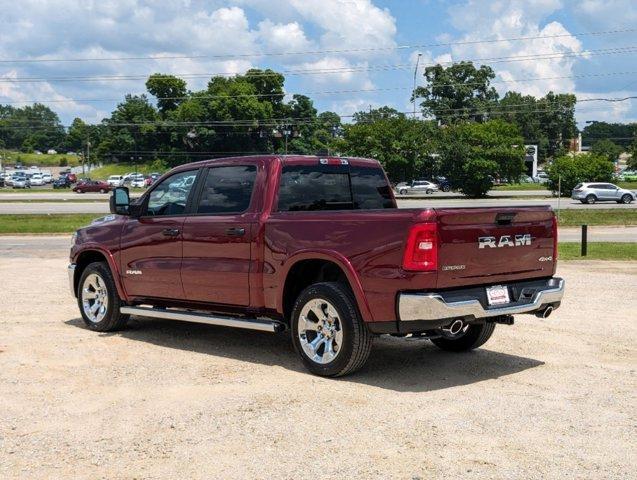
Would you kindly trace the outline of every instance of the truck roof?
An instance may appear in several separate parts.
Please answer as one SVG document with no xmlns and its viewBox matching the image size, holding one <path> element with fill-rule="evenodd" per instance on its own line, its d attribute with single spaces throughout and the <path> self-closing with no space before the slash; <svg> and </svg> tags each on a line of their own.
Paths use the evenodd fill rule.
<svg viewBox="0 0 637 480">
<path fill-rule="evenodd" d="M 349 164 L 360 166 L 380 166 L 379 162 L 373 159 L 354 157 L 321 156 L 315 155 L 251 155 L 249 156 L 240 156 L 211 159 L 181 165 L 176 168 L 181 169 L 185 167 L 200 167 L 213 165 L 216 163 L 224 162 L 229 160 L 259 161 L 271 162 L 280 159 L 284 164 L 295 165 L 310 165 L 317 164 L 320 159 L 333 160 L 347 160 Z"/>
</svg>

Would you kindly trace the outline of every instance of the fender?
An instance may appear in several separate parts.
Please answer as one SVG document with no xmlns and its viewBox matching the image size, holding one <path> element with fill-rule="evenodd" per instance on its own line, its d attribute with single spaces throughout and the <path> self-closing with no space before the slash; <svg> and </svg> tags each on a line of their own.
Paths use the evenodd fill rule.
<svg viewBox="0 0 637 480">
<path fill-rule="evenodd" d="M 283 287 L 288 274 L 292 267 L 300 261 L 307 260 L 323 260 L 330 261 L 338 265 L 345 274 L 355 297 L 360 312 L 365 322 L 372 322 L 373 318 L 366 297 L 359 279 L 358 275 L 348 259 L 340 253 L 330 250 L 302 250 L 296 252 L 286 259 L 281 271 L 280 276 L 281 281 L 277 301 L 277 311 L 283 312 Z"/>
<path fill-rule="evenodd" d="M 117 290 L 119 296 L 123 301 L 128 301 L 128 296 L 122 283 L 119 268 L 114 258 L 112 253 L 96 243 L 83 243 L 79 249 L 72 252 L 72 258 L 75 263 L 78 257 L 79 258 L 81 254 L 90 251 L 100 252 L 106 259 L 112 274 Z"/>
</svg>

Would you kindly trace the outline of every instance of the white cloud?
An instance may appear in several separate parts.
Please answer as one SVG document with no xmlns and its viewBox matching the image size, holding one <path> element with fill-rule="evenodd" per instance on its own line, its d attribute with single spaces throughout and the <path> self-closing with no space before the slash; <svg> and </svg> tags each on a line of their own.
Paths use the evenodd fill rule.
<svg viewBox="0 0 637 480">
<path fill-rule="evenodd" d="M 298 22 L 294 22 L 283 24 L 279 23 L 275 23 L 267 19 L 258 24 L 259 41 L 263 51 L 280 53 L 289 52 L 299 52 L 308 51 L 315 48 L 314 44 L 306 38 L 305 33 L 302 27 Z M 299 57 L 291 56 L 292 60 Z"/>
<path fill-rule="evenodd" d="M 537 0 L 522 2 L 490 2 L 487 7 L 477 0 L 471 0 L 449 10 L 455 27 L 468 31 L 458 40 L 468 42 L 485 39 L 499 40 L 518 37 L 554 37 L 520 41 L 503 41 L 458 45 L 454 45 L 451 50 L 453 60 L 510 57 L 519 57 L 541 54 L 570 54 L 582 52 L 581 42 L 575 37 L 559 22 L 551 22 L 542 26 L 544 19 L 561 7 L 561 2 L 557 0 Z M 492 64 L 500 80 L 508 81 L 494 85 L 501 93 L 507 90 L 513 90 L 541 97 L 551 90 L 558 92 L 572 92 L 575 86 L 574 80 L 570 78 L 556 78 L 541 80 L 514 82 L 518 79 L 553 77 L 568 77 L 572 75 L 576 57 L 559 57 L 550 59 L 532 59 L 509 62 L 496 62 Z M 467 10 L 475 13 L 470 16 L 466 15 Z"/>
<path fill-rule="evenodd" d="M 309 23 L 320 30 L 319 44 L 324 49 L 336 50 L 351 49 L 359 49 L 359 52 L 347 52 L 348 56 L 367 58 L 387 55 L 385 50 L 364 51 L 372 47 L 376 49 L 390 48 L 395 46 L 396 22 L 389 10 L 380 8 L 374 5 L 371 0 L 234 0 L 235 4 L 248 5 L 273 18 L 296 18 L 303 22 Z"/>
</svg>

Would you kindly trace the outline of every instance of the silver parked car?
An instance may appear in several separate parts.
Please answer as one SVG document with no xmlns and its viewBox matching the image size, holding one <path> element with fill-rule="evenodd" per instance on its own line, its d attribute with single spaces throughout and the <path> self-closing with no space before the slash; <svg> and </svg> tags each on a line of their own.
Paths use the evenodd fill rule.
<svg viewBox="0 0 637 480">
<path fill-rule="evenodd" d="M 618 203 L 623 203 L 628 204 L 635 200 L 637 196 L 635 193 L 629 190 L 620 188 L 615 185 L 610 183 L 595 182 L 579 183 L 572 192 L 572 199 L 581 201 L 582 203 L 593 204 L 599 201 L 614 201 Z"/>
<path fill-rule="evenodd" d="M 415 194 L 431 194 L 434 192 L 439 191 L 439 186 L 430 181 L 420 180 L 416 180 L 409 183 L 400 183 L 396 186 L 396 190 L 400 195 Z"/>
</svg>

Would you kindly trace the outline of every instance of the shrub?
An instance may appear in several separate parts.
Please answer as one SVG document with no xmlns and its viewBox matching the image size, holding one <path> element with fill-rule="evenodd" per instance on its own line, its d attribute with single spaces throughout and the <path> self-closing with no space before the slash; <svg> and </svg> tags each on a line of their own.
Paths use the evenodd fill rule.
<svg viewBox="0 0 637 480">
<path fill-rule="evenodd" d="M 561 177 L 561 192 L 563 196 L 570 196 L 571 192 L 578 183 L 595 181 L 608 182 L 612 180 L 614 169 L 613 163 L 605 157 L 593 154 L 581 154 L 573 156 L 563 156 L 558 158 L 548 167 L 547 172 L 549 176 L 548 188 L 556 194 L 558 191 L 558 184 Z"/>
<path fill-rule="evenodd" d="M 59 165 L 60 167 L 64 167 L 68 166 L 68 161 L 66 157 L 61 157 L 59 161 Z"/>
</svg>

